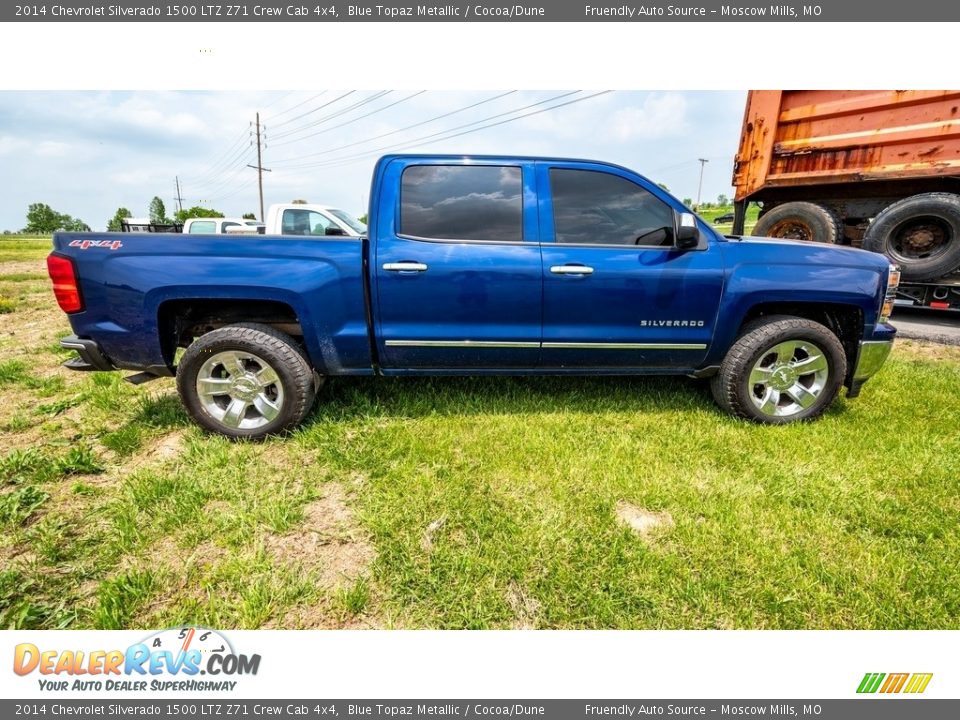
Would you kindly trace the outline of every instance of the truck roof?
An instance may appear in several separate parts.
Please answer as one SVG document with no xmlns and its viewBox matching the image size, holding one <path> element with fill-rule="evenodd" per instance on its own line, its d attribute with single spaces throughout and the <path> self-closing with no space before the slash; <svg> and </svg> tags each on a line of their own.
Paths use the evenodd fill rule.
<svg viewBox="0 0 960 720">
<path fill-rule="evenodd" d="M 626 167 L 611 162 L 593 159 L 549 156 L 499 155 L 473 154 L 416 154 L 397 153 L 382 156 L 379 160 L 378 164 L 385 164 L 395 159 L 412 160 L 455 160 L 461 163 L 465 161 L 498 162 L 513 162 L 520 161 L 524 162 L 579 163 L 607 166 L 630 172 L 637 172 Z"/>
</svg>

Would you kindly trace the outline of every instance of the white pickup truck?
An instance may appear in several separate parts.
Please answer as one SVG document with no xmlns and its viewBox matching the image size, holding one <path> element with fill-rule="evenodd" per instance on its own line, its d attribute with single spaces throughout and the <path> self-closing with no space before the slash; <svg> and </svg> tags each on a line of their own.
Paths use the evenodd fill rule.
<svg viewBox="0 0 960 720">
<path fill-rule="evenodd" d="M 282 203 L 270 205 L 266 219 L 266 234 L 298 235 L 307 236 L 340 236 L 357 237 L 367 235 L 367 226 L 348 213 L 335 207 L 313 204 Z"/>
<path fill-rule="evenodd" d="M 258 233 L 263 225 L 260 221 L 243 218 L 212 218 L 192 218 L 185 221 L 182 232 L 186 234 L 216 234 L 240 232 L 245 233 Z"/>
</svg>

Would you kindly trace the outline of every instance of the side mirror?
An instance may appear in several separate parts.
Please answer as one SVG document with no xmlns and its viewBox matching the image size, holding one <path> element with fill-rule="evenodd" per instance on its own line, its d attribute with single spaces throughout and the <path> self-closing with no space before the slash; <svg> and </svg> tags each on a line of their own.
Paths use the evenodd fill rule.
<svg viewBox="0 0 960 720">
<path fill-rule="evenodd" d="M 332 225 L 325 228 L 325 236 L 343 236 L 347 233 L 341 228 Z"/>
<path fill-rule="evenodd" d="M 700 235 L 699 230 L 695 216 L 691 213 L 684 212 L 677 214 L 675 240 L 674 245 L 676 249 L 683 250 L 688 250 L 698 247 L 700 240 Z"/>
</svg>

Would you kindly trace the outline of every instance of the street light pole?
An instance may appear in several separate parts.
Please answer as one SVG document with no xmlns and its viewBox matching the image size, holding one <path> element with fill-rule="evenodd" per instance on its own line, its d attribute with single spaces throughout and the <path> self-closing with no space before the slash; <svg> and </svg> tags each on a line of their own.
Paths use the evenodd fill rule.
<svg viewBox="0 0 960 720">
<path fill-rule="evenodd" d="M 698 184 L 697 199 L 696 204 L 694 208 L 695 211 L 699 212 L 699 208 L 701 200 L 702 183 L 704 170 L 705 165 L 709 160 L 705 158 L 698 158 L 701 165 L 699 179 Z"/>
</svg>

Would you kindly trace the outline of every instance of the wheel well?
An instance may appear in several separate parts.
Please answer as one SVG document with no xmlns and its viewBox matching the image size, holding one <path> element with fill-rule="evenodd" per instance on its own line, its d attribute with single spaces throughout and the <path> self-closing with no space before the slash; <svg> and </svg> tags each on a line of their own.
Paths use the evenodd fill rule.
<svg viewBox="0 0 960 720">
<path fill-rule="evenodd" d="M 265 300 L 182 299 L 163 302 L 158 309 L 158 330 L 165 362 L 172 367 L 177 348 L 187 348 L 195 338 L 212 330 L 239 322 L 255 322 L 270 326 L 289 335 L 302 342 L 303 331 L 296 313 L 292 307 L 285 303 Z"/>
<path fill-rule="evenodd" d="M 861 309 L 851 305 L 778 302 L 760 304 L 750 309 L 744 318 L 740 330 L 748 322 L 765 316 L 776 315 L 788 315 L 811 320 L 826 326 L 838 337 L 844 349 L 848 363 L 848 372 L 851 372 L 856 359 L 863 328 L 863 314 Z"/>
</svg>

